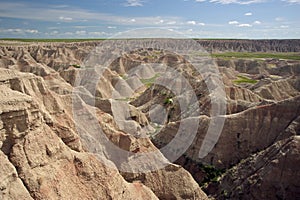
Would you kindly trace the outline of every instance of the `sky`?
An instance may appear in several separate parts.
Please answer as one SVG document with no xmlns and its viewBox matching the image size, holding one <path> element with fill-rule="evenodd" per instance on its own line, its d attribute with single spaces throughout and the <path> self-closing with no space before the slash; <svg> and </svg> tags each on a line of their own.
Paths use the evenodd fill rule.
<svg viewBox="0 0 300 200">
<path fill-rule="evenodd" d="M 83 0 L 70 0 L 60 1 L 56 0 L 46 1 L 41 0 L 19 1 L 0 0 L 0 38 L 113 38 L 117 35 L 126 35 L 126 37 L 146 37 L 148 32 L 152 32 L 157 37 L 164 37 L 166 33 L 177 33 L 189 38 L 235 38 L 258 39 L 300 39 L 300 0 L 188 0 Z"/>
</svg>

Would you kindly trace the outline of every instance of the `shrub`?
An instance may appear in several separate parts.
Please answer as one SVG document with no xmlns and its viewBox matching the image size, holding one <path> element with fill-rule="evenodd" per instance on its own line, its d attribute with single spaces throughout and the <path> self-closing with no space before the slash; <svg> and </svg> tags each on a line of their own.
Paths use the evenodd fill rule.
<svg viewBox="0 0 300 200">
<path fill-rule="evenodd" d="M 234 80 L 233 82 L 237 84 L 246 83 L 254 84 L 258 82 L 257 80 L 254 80 L 244 76 L 238 76 L 238 79 Z"/>
</svg>

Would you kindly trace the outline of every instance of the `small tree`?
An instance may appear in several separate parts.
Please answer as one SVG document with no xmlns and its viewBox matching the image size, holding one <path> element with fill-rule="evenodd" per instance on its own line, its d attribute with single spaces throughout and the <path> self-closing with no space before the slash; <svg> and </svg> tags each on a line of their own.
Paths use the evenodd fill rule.
<svg viewBox="0 0 300 200">
<path fill-rule="evenodd" d="M 164 104 L 170 104 L 168 105 L 172 104 L 171 105 L 174 103 L 172 98 L 168 97 L 167 99 L 166 97 Z"/>
</svg>

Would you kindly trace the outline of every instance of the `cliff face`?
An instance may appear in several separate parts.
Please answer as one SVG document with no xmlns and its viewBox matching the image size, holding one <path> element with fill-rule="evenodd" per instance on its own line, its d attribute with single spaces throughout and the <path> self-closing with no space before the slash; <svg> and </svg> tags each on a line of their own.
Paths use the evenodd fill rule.
<svg viewBox="0 0 300 200">
<path fill-rule="evenodd" d="M 278 142 L 272 145 L 265 150 L 257 153 L 242 161 L 237 165 L 226 172 L 220 180 L 218 188 L 218 199 L 226 199 L 229 197 L 235 199 L 296 199 L 300 198 L 299 185 L 299 180 L 296 178 L 299 177 L 297 166 L 299 166 L 299 144 L 300 146 L 299 136 L 294 136 Z"/>
<path fill-rule="evenodd" d="M 299 46 L 300 42 L 300 40 L 236 40 L 232 39 L 234 40 L 200 40 L 198 41 L 207 51 L 212 52 L 210 51 L 217 52 L 229 52 L 227 51 L 236 52 L 299 52 L 300 50 Z"/>
<path fill-rule="evenodd" d="M 206 194 L 201 190 L 199 184 L 210 195 L 218 199 L 249 199 L 253 197 L 260 199 L 290 198 L 298 194 L 299 182 L 291 177 L 299 176 L 299 170 L 292 165 L 297 162 L 300 127 L 300 79 L 299 62 L 289 60 L 223 59 L 219 58 L 214 60 L 218 67 L 224 84 L 224 93 L 212 92 L 208 87 L 206 81 L 212 76 L 201 76 L 183 56 L 156 49 L 140 49 L 122 55 L 111 62 L 106 69 L 92 64 L 98 60 L 91 53 L 100 42 L 71 43 L 16 45 L 1 45 L 0 50 L 0 166 L 1 171 L 0 178 L 0 199 L 194 199 L 207 199 Z M 257 41 L 245 40 L 203 40 L 198 42 L 211 51 L 251 51 L 295 52 L 299 51 L 299 40 L 261 40 Z M 223 94 L 227 105 L 223 114 L 224 126 L 216 143 L 204 158 L 199 159 L 199 153 L 212 119 L 212 100 Z M 169 157 L 163 149 L 177 134 L 182 124 L 186 124 L 181 135 L 188 139 L 190 133 L 195 132 L 195 137 L 183 155 L 173 164 L 168 161 Z M 181 102 L 190 102 L 193 96 L 190 91 L 195 94 L 195 101 L 186 109 Z M 166 73 L 166 66 L 179 73 L 180 77 Z M 115 149 L 106 144 L 110 143 L 125 153 L 115 154 Z M 143 160 L 142 154 L 157 152 Z M 188 125 L 194 121 L 198 123 L 198 129 Z M 281 181 L 280 192 L 275 185 Z M 210 66 L 211 62 L 205 60 L 205 66 Z M 287 176 L 278 176 L 279 171 Z M 220 83 L 213 82 L 212 88 Z M 164 163 L 163 168 L 157 162 Z M 163 77 L 167 82 L 160 81 Z M 157 170 L 146 171 L 150 168 Z"/>
</svg>

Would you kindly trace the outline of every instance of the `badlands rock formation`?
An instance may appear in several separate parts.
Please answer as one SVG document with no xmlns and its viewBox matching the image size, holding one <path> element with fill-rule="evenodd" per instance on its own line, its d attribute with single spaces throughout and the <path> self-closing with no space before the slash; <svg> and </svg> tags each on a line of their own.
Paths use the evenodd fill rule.
<svg viewBox="0 0 300 200">
<path fill-rule="evenodd" d="M 96 98 L 85 87 L 78 87 L 78 92 L 74 93 L 74 80 L 79 73 L 93 77 L 94 69 L 88 69 L 83 72 L 75 67 L 81 64 L 95 46 L 95 43 L 66 45 L 58 44 L 46 46 L 32 45 L 10 47 L 1 45 L 1 138 L 0 142 L 1 154 L 1 199 L 159 199 L 208 199 L 189 173 L 180 166 L 169 163 L 148 138 L 137 138 L 121 130 L 129 126 L 118 127 L 111 114 L 111 103 L 108 98 L 113 87 L 113 80 L 121 77 L 115 71 L 107 70 L 103 79 L 111 81 L 96 88 Z M 127 152 L 134 152 L 133 155 L 141 152 L 150 151 L 157 152 L 158 159 L 165 161 L 165 167 L 146 173 L 122 173 L 117 169 L 126 161 L 119 159 L 113 163 L 113 154 L 104 143 L 108 142 L 99 140 L 93 145 L 82 142 L 83 138 L 92 138 L 94 131 L 90 125 L 85 123 L 75 122 L 73 106 L 77 106 L 81 111 L 81 117 L 97 120 L 103 132 L 112 143 Z M 133 128 L 147 124 L 148 120 L 140 111 L 132 107 L 131 115 L 138 121 L 132 121 Z M 90 99 L 96 99 L 96 103 L 91 105 Z M 151 165 L 155 164 L 154 161 L 148 160 Z M 128 167 L 137 168 L 134 164 Z M 96 113 L 89 112 L 92 108 Z"/>
<path fill-rule="evenodd" d="M 220 52 L 228 51 L 239 52 L 299 52 L 300 50 L 300 41 L 298 40 L 198 40 L 198 41 L 207 51 Z"/>
<path fill-rule="evenodd" d="M 241 199 L 239 198 L 248 199 L 296 199 L 300 197 L 299 186 L 299 180 L 296 178 L 299 177 L 299 171 L 298 167 L 300 163 L 299 151 L 300 140 L 299 136 L 292 136 L 292 137 L 282 140 L 272 145 L 265 150 L 257 153 L 242 161 L 237 165 L 228 170 L 222 177 L 217 188 L 220 189 L 215 193 L 219 194 L 218 199 L 225 199 L 229 197 L 233 199 Z M 212 185 L 212 187 L 216 187 L 216 185 Z"/>
<path fill-rule="evenodd" d="M 173 47 L 176 53 L 191 43 L 181 43 L 172 47 L 174 40 L 163 39 L 142 41 L 150 46 L 143 48 L 134 48 L 120 54 L 116 45 L 125 45 L 127 41 L 117 41 L 110 46 L 103 42 L 19 44 L 14 42 L 0 45 L 0 170 L 0 199 L 208 199 L 207 195 L 217 199 L 298 199 L 300 189 L 299 162 L 300 104 L 300 62 L 295 60 L 220 58 L 212 60 L 204 50 L 200 49 L 196 57 L 172 53 L 169 49 Z M 223 41 L 203 40 L 197 42 L 209 51 L 215 52 L 226 51 L 271 52 L 299 52 L 299 40 L 269 40 L 261 41 L 235 40 Z M 222 122 L 220 134 L 212 129 L 213 139 L 207 133 L 217 122 Z M 221 112 L 215 117 L 215 103 Z M 168 148 L 168 144 L 174 140 L 175 148 Z M 194 63 L 200 63 L 203 68 L 195 69 Z M 218 78 L 216 68 L 221 73 Z M 161 44 L 165 49 L 157 48 Z"/>
</svg>

